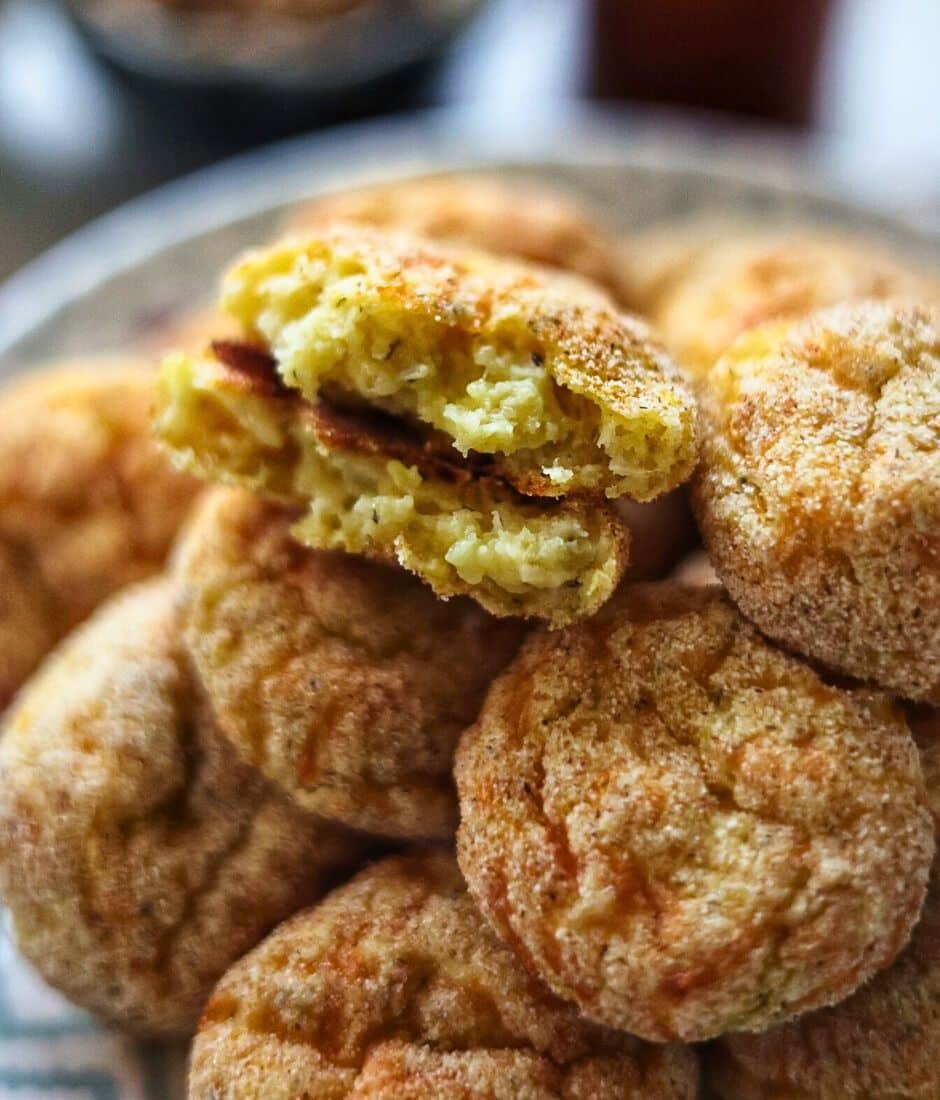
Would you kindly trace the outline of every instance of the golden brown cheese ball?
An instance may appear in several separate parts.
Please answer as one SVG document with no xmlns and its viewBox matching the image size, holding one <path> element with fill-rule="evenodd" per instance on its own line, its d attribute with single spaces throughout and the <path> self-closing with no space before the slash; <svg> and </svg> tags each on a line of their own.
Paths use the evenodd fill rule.
<svg viewBox="0 0 940 1100">
<path fill-rule="evenodd" d="M 191 1056 L 189 1100 L 263 1100 L 410 1097 L 599 1100 L 690 1100 L 697 1095 L 697 1055 L 684 1047 L 656 1046 L 590 1025 L 526 973 L 512 953 L 489 931 L 468 895 L 451 855 L 430 852 L 385 860 L 367 870 L 312 909 L 295 916 L 228 972 L 207 1004 Z"/>
<path fill-rule="evenodd" d="M 798 318 L 818 309 L 865 299 L 918 298 L 940 299 L 940 278 L 903 267 L 897 259 L 872 242 L 831 235 L 780 231 L 773 233 L 722 234 L 709 242 L 693 233 L 691 244 L 676 240 L 674 268 L 660 259 L 658 280 L 651 280 L 645 310 L 674 354 L 695 375 L 704 376 L 740 333 L 766 322 Z"/>
<path fill-rule="evenodd" d="M 526 630 L 518 620 L 495 620 L 471 600 L 438 601 L 418 580 L 398 568 L 350 556 L 304 548 L 289 535 L 294 513 L 238 490 L 213 491 L 197 513 L 176 557 L 176 573 L 181 585 L 185 641 L 220 726 L 244 759 L 256 765 L 304 808 L 355 827 L 390 836 L 447 837 L 456 826 L 456 801 L 451 772 L 453 754 L 459 734 L 475 719 L 490 682 L 514 656 Z"/>
<path fill-rule="evenodd" d="M 754 232 L 748 224 L 721 217 L 699 217 L 671 220 L 628 235 L 620 244 L 621 278 L 627 305 L 644 316 L 653 314 L 673 288 L 689 278 L 694 263 L 703 255 L 714 249 L 719 242 L 733 238 L 741 239 Z"/>
<path fill-rule="evenodd" d="M 935 843 L 916 749 L 900 711 L 885 696 L 830 687 L 802 662 L 770 646 L 738 613 L 720 588 L 686 588 L 666 582 L 625 587 L 595 618 L 561 632 L 536 634 L 491 691 L 477 724 L 460 741 L 456 771 L 461 814 L 457 853 L 471 891 L 494 928 L 557 994 L 578 1004 L 588 1017 L 653 1040 L 702 1040 L 732 1029 L 756 1030 L 846 996 L 902 950 L 920 909 Z"/>
<path fill-rule="evenodd" d="M 292 213 L 286 228 L 291 232 L 305 233 L 337 220 L 386 229 L 401 228 L 432 239 L 453 240 L 500 255 L 512 256 L 581 274 L 620 297 L 620 261 L 616 249 L 600 226 L 573 199 L 541 184 L 502 181 L 492 178 L 454 175 L 398 181 L 327 195 L 313 200 Z"/>
<path fill-rule="evenodd" d="M 197 493 L 198 482 L 175 471 L 151 440 L 149 422 L 155 397 L 154 372 L 138 362 L 102 358 L 41 370 L 10 382 L 0 389 L 0 710 L 54 643 L 116 589 L 160 570 L 172 539 Z"/>
<path fill-rule="evenodd" d="M 907 948 L 891 967 L 876 976 L 846 1001 L 759 1035 L 731 1035 L 720 1042 L 710 1060 L 711 1085 L 721 1100 L 935 1100 L 940 1094 L 940 948 L 940 864 L 935 862 L 923 913 Z M 925 717 L 920 728 L 924 771 L 935 814 L 940 810 L 940 720 L 934 711 L 929 742 Z"/>
<path fill-rule="evenodd" d="M 940 702 L 940 308 L 868 302 L 824 311 L 791 325 L 769 326 L 742 337 L 716 366 L 703 390 L 704 447 L 693 498 L 703 537 L 717 572 L 742 611 L 767 635 L 842 673 L 870 681 L 913 701 Z"/>
<path fill-rule="evenodd" d="M 172 587 L 160 578 L 118 596 L 64 642 L 29 683 L 7 715 L 0 744 L 0 892 L 12 915 L 19 947 L 47 980 L 76 1002 L 134 1033 L 163 1036 L 190 1034 L 207 995 L 222 972 L 279 921 L 320 894 L 361 854 L 362 842 L 301 812 L 251 769 L 239 763 L 217 733 L 188 676 L 180 650 Z"/>
</svg>

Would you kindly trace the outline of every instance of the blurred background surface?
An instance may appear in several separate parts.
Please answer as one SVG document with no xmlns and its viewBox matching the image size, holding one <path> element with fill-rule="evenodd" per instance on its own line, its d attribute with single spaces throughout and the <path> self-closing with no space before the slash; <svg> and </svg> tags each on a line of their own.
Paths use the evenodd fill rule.
<svg viewBox="0 0 940 1100">
<path fill-rule="evenodd" d="M 734 143 L 741 134 L 767 166 L 807 166 L 851 196 L 897 210 L 925 226 L 940 226 L 940 65 L 940 2 L 930 0 L 659 0 L 399 0 L 96 0 L 0 0 L 0 278 L 82 223 L 163 181 L 288 134 L 315 131 L 342 121 L 429 106 L 451 106 L 454 129 L 492 134 L 524 157 L 528 134 L 545 132 L 575 97 L 625 105 L 622 142 L 626 145 L 652 128 L 690 145 Z"/>
</svg>

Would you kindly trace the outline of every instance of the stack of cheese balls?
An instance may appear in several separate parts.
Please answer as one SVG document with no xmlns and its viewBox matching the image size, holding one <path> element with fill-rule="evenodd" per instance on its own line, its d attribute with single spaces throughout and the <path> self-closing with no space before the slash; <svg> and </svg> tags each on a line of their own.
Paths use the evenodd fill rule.
<svg viewBox="0 0 940 1100">
<path fill-rule="evenodd" d="M 115 1025 L 148 1036 L 191 1036 L 191 1100 L 694 1100 L 938 1100 L 940 1084 L 940 871 L 932 875 L 940 808 L 940 283 L 869 243 L 822 235 L 675 228 L 616 245 L 566 198 L 491 181 L 448 177 L 334 196 L 294 213 L 282 240 L 243 257 L 224 275 L 221 329 L 210 313 L 173 327 L 186 343 L 156 370 L 125 362 L 69 365 L 11 386 L 0 400 L 0 672 L 0 888 L 21 950 L 54 986 Z"/>
</svg>

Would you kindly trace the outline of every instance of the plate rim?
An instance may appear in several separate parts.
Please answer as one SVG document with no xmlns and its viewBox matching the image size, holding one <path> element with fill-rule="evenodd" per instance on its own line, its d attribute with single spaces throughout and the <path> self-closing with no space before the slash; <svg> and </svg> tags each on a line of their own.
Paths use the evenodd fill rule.
<svg viewBox="0 0 940 1100">
<path fill-rule="evenodd" d="M 940 233 L 906 220 L 902 214 L 853 197 L 799 152 L 784 164 L 755 157 L 755 149 L 787 150 L 787 143 L 758 128 L 719 131 L 678 121 L 672 111 L 595 106 L 571 101 L 538 121 L 520 142 L 518 130 L 491 128 L 462 107 L 439 107 L 347 123 L 266 144 L 159 185 L 83 225 L 23 265 L 0 284 L 0 367 L 16 361 L 16 347 L 62 311 L 105 283 L 147 263 L 176 245 L 294 201 L 350 186 L 440 172 L 567 169 L 636 169 L 748 188 L 787 200 L 830 205 L 918 247 L 940 250 Z"/>
</svg>

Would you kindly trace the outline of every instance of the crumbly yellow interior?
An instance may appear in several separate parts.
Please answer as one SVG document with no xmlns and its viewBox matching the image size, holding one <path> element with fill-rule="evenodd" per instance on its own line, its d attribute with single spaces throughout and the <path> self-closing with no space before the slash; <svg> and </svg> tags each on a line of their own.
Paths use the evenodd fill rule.
<svg viewBox="0 0 940 1100">
<path fill-rule="evenodd" d="M 386 269 L 375 256 L 339 241 L 287 242 L 248 256 L 226 276 L 222 307 L 250 333 L 260 336 L 273 353 L 284 381 L 311 399 L 327 387 L 357 394 L 392 413 L 412 415 L 450 436 L 459 451 L 503 455 L 508 473 L 536 471 L 558 495 L 584 489 L 648 499 L 676 485 L 692 466 L 694 443 L 690 410 L 672 379 L 663 376 L 636 348 L 622 353 L 633 382 L 642 374 L 642 384 L 611 389 L 610 401 L 578 391 L 575 381 L 558 382 L 565 360 L 579 357 L 557 346 L 550 325 L 532 325 L 533 316 L 551 300 L 525 284 L 517 287 L 499 267 L 477 267 L 467 259 L 441 297 L 439 268 L 426 272 L 419 263 Z M 611 354 L 611 344 L 600 337 L 582 342 L 582 355 Z M 585 288 L 573 283 L 558 302 L 578 302 Z"/>
<path fill-rule="evenodd" d="M 317 439 L 302 402 L 266 397 L 237 386 L 216 363 L 179 354 L 169 358 L 163 367 L 157 432 L 181 466 L 205 478 L 243 486 L 271 497 L 309 507 L 293 530 L 298 539 L 311 547 L 394 557 L 443 596 L 468 593 L 495 614 L 543 616 L 558 625 L 598 608 L 613 591 L 625 565 L 621 531 L 604 508 L 524 499 L 494 480 L 476 479 L 460 485 L 422 477 L 417 468 L 381 456 L 328 452 Z"/>
</svg>

